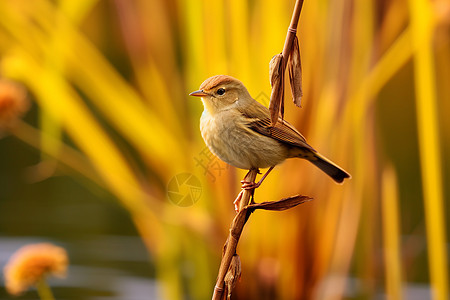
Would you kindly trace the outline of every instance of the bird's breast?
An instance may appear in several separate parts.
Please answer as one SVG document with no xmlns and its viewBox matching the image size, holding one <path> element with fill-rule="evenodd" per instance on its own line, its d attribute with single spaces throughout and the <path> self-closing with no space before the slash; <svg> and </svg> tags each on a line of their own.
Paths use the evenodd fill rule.
<svg viewBox="0 0 450 300">
<path fill-rule="evenodd" d="M 232 111 L 225 111 L 212 116 L 205 112 L 203 113 L 200 124 L 201 134 L 206 144 L 211 151 L 222 160 L 229 164 L 242 169 L 261 168 L 265 168 L 276 165 L 283 161 L 287 156 L 287 148 L 277 141 L 269 137 L 264 136 L 250 129 L 246 125 L 245 118 L 241 115 Z"/>
</svg>

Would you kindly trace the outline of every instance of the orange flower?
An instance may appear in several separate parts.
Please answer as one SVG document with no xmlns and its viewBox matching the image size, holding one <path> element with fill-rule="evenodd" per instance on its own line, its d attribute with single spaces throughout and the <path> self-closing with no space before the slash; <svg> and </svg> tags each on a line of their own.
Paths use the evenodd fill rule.
<svg viewBox="0 0 450 300">
<path fill-rule="evenodd" d="M 26 93 L 23 87 L 13 82 L 4 79 L 0 79 L 0 129 L 10 126 L 15 120 L 23 115 L 29 108 L 29 102 L 27 98 Z"/>
<path fill-rule="evenodd" d="M 65 277 L 68 263 L 68 258 L 65 249 L 48 243 L 40 243 L 27 245 L 16 251 L 9 260 L 4 269 L 5 283 L 6 288 L 11 295 L 18 295 L 25 291 L 31 286 L 35 285 L 48 275 L 53 275 L 59 277 Z"/>
</svg>

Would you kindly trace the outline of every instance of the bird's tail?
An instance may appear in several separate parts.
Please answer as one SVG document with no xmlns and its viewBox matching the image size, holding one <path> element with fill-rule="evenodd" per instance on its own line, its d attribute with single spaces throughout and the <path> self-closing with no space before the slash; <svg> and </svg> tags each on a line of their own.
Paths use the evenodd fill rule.
<svg viewBox="0 0 450 300">
<path fill-rule="evenodd" d="M 335 164 L 320 154 L 316 152 L 313 158 L 308 158 L 309 161 L 319 168 L 328 175 L 335 181 L 338 183 L 342 183 L 345 178 L 351 178 L 351 175 Z"/>
</svg>

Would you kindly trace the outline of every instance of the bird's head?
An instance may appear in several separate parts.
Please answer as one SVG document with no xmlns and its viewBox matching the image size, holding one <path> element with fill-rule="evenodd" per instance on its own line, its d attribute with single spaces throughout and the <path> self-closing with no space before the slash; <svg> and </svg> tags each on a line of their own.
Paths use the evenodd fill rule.
<svg viewBox="0 0 450 300">
<path fill-rule="evenodd" d="M 224 75 L 216 75 L 205 80 L 201 85 L 199 90 L 189 94 L 193 96 L 201 97 L 203 103 L 206 110 L 211 114 L 234 108 L 238 106 L 244 106 L 251 103 L 252 99 L 242 82 L 230 76 Z"/>
</svg>

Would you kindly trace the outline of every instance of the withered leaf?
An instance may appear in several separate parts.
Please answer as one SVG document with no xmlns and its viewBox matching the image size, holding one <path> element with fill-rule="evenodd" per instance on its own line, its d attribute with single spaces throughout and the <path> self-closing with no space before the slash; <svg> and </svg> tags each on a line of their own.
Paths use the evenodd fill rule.
<svg viewBox="0 0 450 300">
<path fill-rule="evenodd" d="M 297 195 L 282 199 L 278 201 L 265 202 L 248 205 L 248 209 L 257 210 L 255 209 L 260 209 L 276 211 L 280 211 L 292 208 L 298 205 L 308 201 L 312 200 L 312 198 L 307 196 Z"/>
<path fill-rule="evenodd" d="M 236 253 L 232 258 L 229 268 L 227 272 L 224 280 L 227 290 L 227 299 L 231 299 L 231 294 L 238 280 L 240 279 L 241 275 L 241 263 L 240 258 Z"/>
<path fill-rule="evenodd" d="M 272 89 L 270 100 L 269 109 L 271 114 L 271 118 L 272 124 L 275 124 L 278 120 L 279 115 L 281 110 L 281 116 L 283 119 L 284 113 L 284 82 L 283 61 L 283 57 L 281 53 L 274 56 L 271 61 L 269 67 L 269 72 Z"/>
<path fill-rule="evenodd" d="M 282 54 L 281 53 L 274 55 L 270 61 L 269 66 L 269 71 L 270 83 L 273 88 L 274 82 L 274 81 L 278 75 L 277 71 L 278 73 L 279 66 L 281 63 L 282 58 Z"/>
<path fill-rule="evenodd" d="M 289 65 L 289 76 L 292 95 L 294 103 L 299 107 L 301 107 L 301 100 L 303 95 L 302 88 L 302 71 L 299 44 L 297 36 L 295 36 L 292 47 L 290 52 Z"/>
</svg>

